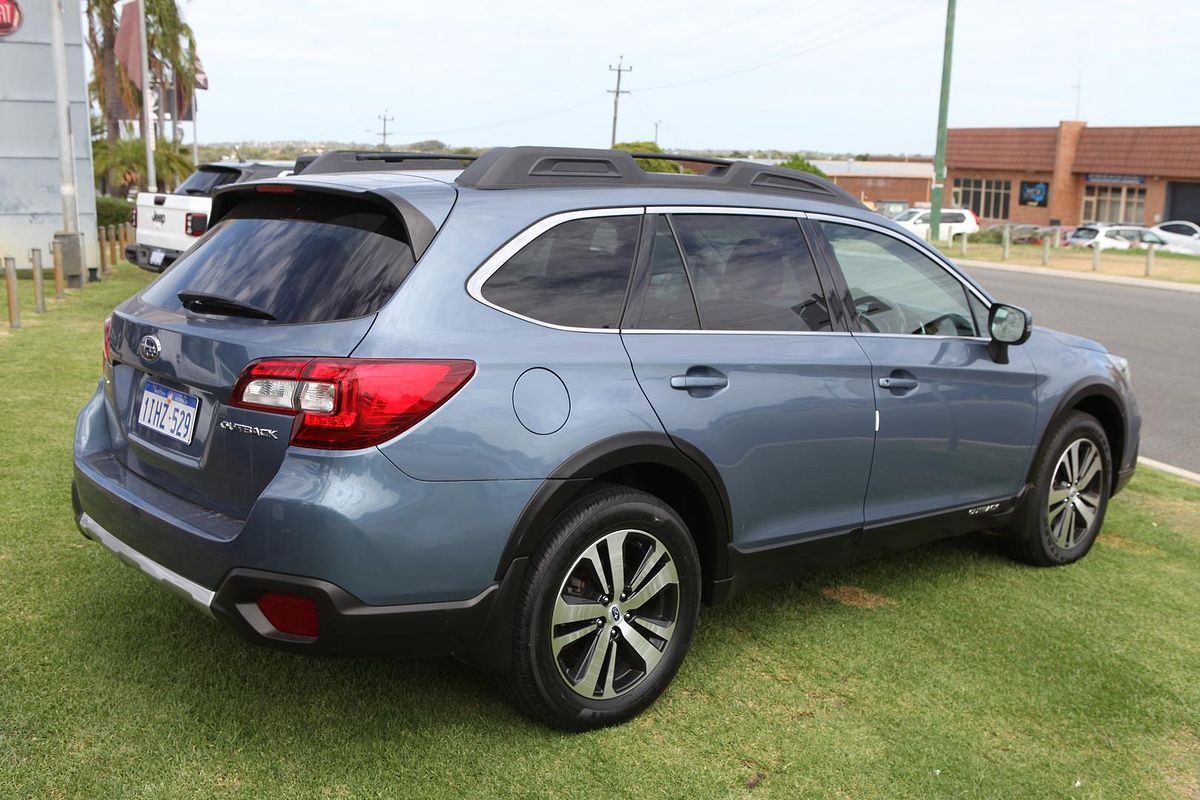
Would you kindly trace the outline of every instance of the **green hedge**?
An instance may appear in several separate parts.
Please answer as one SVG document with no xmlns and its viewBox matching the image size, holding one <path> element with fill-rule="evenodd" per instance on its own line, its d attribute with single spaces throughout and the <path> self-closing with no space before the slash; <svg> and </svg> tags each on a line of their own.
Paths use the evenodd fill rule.
<svg viewBox="0 0 1200 800">
<path fill-rule="evenodd" d="M 97 196 L 96 200 L 97 220 L 97 225 L 103 227 L 108 225 L 125 223 L 131 221 L 133 203 L 119 198 L 104 196 Z"/>
</svg>

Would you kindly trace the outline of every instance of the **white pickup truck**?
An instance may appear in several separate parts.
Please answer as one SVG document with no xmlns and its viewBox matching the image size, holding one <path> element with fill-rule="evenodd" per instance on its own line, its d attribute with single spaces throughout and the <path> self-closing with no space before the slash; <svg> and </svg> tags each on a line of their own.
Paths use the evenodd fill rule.
<svg viewBox="0 0 1200 800">
<path fill-rule="evenodd" d="M 127 260 L 149 271 L 160 272 L 182 255 L 207 229 L 214 190 L 225 185 L 292 174 L 294 162 L 274 161 L 234 162 L 224 161 L 202 165 L 172 193 L 156 193 L 142 192 L 138 194 L 133 222 L 136 230 L 136 242 L 125 249 Z"/>
</svg>

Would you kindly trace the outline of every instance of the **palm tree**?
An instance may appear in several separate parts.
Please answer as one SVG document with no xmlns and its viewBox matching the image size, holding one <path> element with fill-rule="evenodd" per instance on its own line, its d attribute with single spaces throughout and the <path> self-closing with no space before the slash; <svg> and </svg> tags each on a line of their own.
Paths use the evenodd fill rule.
<svg viewBox="0 0 1200 800">
<path fill-rule="evenodd" d="M 114 141 L 102 140 L 93 142 L 93 158 L 97 177 L 108 181 L 108 186 L 116 190 L 117 196 L 126 196 L 133 187 L 146 188 L 144 176 L 145 154 L 142 139 L 126 137 Z M 176 143 L 160 138 L 156 142 L 155 165 L 158 180 L 163 187 L 174 186 L 193 171 L 192 160 L 187 150 Z"/>
</svg>

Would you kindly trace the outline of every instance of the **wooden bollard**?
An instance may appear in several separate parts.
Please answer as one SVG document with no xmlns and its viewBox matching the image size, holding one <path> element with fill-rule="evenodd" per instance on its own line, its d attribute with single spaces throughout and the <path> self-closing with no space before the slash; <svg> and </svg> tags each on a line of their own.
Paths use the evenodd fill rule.
<svg viewBox="0 0 1200 800">
<path fill-rule="evenodd" d="M 10 328 L 17 329 L 21 327 L 16 268 L 15 257 L 5 256 L 4 261 L 6 290 L 9 322 Z"/>
<path fill-rule="evenodd" d="M 125 248 L 127 244 L 127 228 L 125 223 L 117 223 L 118 239 L 119 255 L 123 260 Z"/>
<path fill-rule="evenodd" d="M 42 314 L 46 312 L 44 289 L 44 279 L 41 249 L 33 248 L 30 252 L 30 261 L 34 288 L 35 306 L 35 313 Z"/>
<path fill-rule="evenodd" d="M 55 290 L 55 299 L 60 300 L 64 299 L 65 293 L 65 285 L 61 244 L 56 241 L 51 244 L 53 271 L 53 278 Z"/>
<path fill-rule="evenodd" d="M 116 266 L 119 261 L 118 254 L 116 225 L 109 225 L 107 228 L 110 250 L 110 255 L 109 259 L 110 269 L 115 270 Z"/>
<path fill-rule="evenodd" d="M 105 229 L 102 225 L 97 231 L 100 257 L 100 272 L 105 273 L 109 271 L 108 260 L 109 251 L 105 237 Z"/>
</svg>

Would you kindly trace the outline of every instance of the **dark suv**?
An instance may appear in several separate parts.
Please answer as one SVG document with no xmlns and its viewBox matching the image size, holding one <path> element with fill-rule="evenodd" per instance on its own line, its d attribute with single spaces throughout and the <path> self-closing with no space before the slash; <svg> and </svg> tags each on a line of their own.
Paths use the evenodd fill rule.
<svg viewBox="0 0 1200 800">
<path fill-rule="evenodd" d="M 626 152 L 521 147 L 494 149 L 477 158 L 329 153 L 294 177 L 232 186 L 216 194 L 210 231 L 154 283 L 116 309 L 105 331 L 102 379 L 76 427 L 74 502 L 82 532 L 255 642 L 310 654 L 450 654 L 502 673 L 523 710 L 558 727 L 580 729 L 624 721 L 648 706 L 668 685 L 694 637 L 699 607 L 804 570 L 985 528 L 1008 538 L 1017 556 L 1039 566 L 1071 563 L 1088 553 L 1109 501 L 1134 472 L 1140 424 L 1125 362 L 1093 341 L 1032 327 L 1029 313 L 995 300 L 935 250 L 817 176 L 757 164 L 686 159 L 705 174 L 649 174 Z"/>
</svg>

